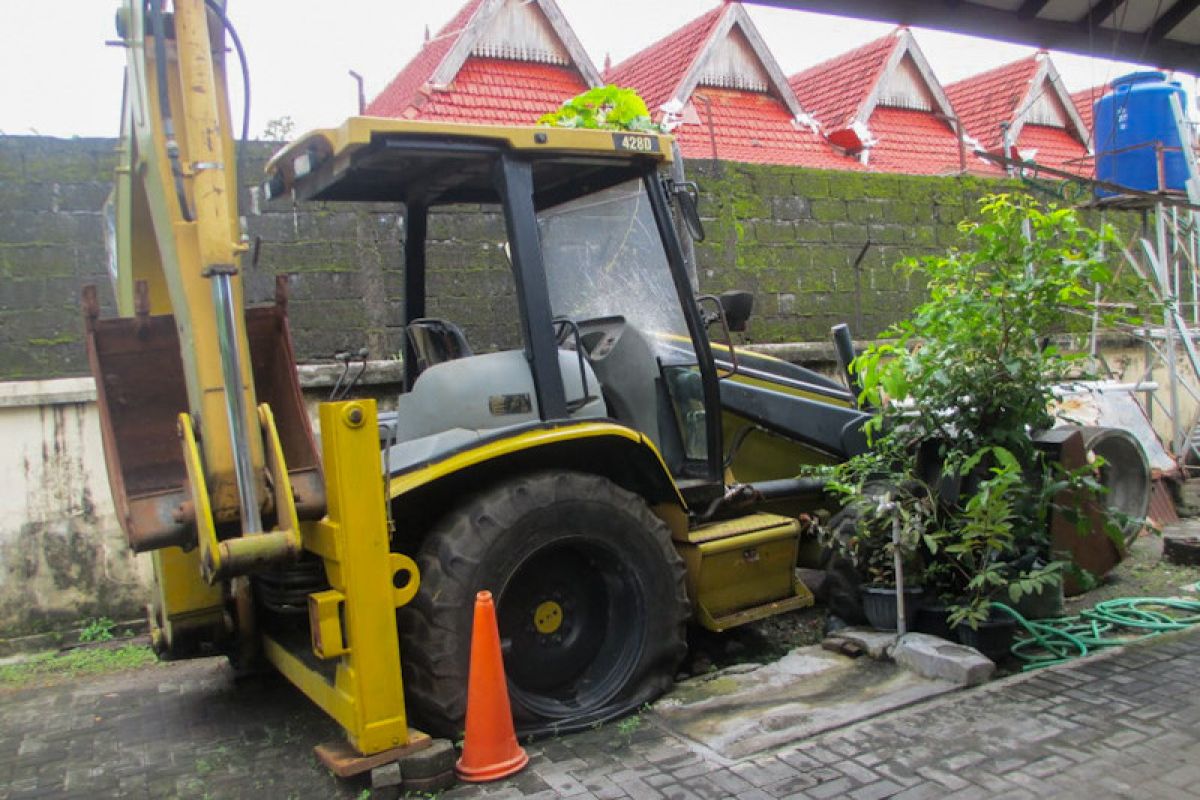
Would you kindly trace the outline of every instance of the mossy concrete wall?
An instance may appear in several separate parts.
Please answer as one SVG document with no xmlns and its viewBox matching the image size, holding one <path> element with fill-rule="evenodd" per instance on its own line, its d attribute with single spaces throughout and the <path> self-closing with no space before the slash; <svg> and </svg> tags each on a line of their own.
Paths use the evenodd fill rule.
<svg viewBox="0 0 1200 800">
<path fill-rule="evenodd" d="M 892 268 L 901 257 L 933 253 L 957 241 L 956 223 L 971 212 L 981 194 L 1017 184 L 969 178 L 873 175 L 701 161 L 688 163 L 688 176 L 701 184 L 701 210 L 709 237 L 696 248 L 702 290 L 746 288 L 757 296 L 749 337 L 761 343 L 824 339 L 833 323 L 849 321 L 859 337 L 871 338 L 922 298 L 922 288 Z M 85 283 L 98 284 L 106 311 L 113 311 L 101 215 L 116 159 L 114 139 L 0 138 L 0 380 L 86 375 L 78 292 Z M 300 361 L 322 360 L 340 349 L 370 348 L 372 358 L 388 358 L 400 350 L 403 223 L 398 208 L 388 205 L 313 204 L 297 210 L 288 203 L 263 204 L 253 190 L 274 145 L 253 142 L 241 157 L 242 207 L 249 236 L 264 240 L 259 263 L 244 270 L 249 299 L 257 303 L 271 300 L 276 273 L 290 274 L 292 328 Z M 435 215 L 430 221 L 430 314 L 460 321 L 477 350 L 513 344 L 518 336 L 514 290 L 503 251 L 504 231 L 499 215 L 486 209 L 458 207 Z"/>
<path fill-rule="evenodd" d="M 751 340 L 765 343 L 826 340 L 833 324 L 849 322 L 857 338 L 871 339 L 925 298 L 924 286 L 894 267 L 901 259 L 934 254 L 960 242 L 957 223 L 976 212 L 978 199 L 987 193 L 1020 189 L 1018 182 L 959 177 L 933 177 L 835 172 L 789 167 L 703 162 L 688 163 L 688 176 L 699 184 L 706 240 L 696 247 L 701 290 L 714 293 L 735 288 L 753 291 L 757 303 L 749 332 Z"/>
<path fill-rule="evenodd" d="M 98 285 L 104 313 L 114 313 L 104 237 L 103 205 L 111 189 L 117 142 L 111 139 L 64 139 L 0 136 L 0 381 L 87 375 L 79 300 L 83 285 Z M 258 265 L 246 265 L 244 275 L 249 302 L 270 302 L 276 274 L 289 274 L 292 329 L 300 361 L 326 360 L 339 350 L 369 347 L 372 358 L 385 359 L 399 353 L 401 342 L 403 225 L 399 207 L 392 205 L 312 204 L 298 210 L 286 202 L 263 204 L 256 189 L 274 145 L 255 141 L 240 157 L 241 207 L 247 233 L 264 241 Z M 505 231 L 498 215 L 473 207 L 432 214 L 429 227 L 430 296 L 428 314 L 458 320 L 480 350 L 516 342 L 515 293 L 502 246 Z"/>
</svg>

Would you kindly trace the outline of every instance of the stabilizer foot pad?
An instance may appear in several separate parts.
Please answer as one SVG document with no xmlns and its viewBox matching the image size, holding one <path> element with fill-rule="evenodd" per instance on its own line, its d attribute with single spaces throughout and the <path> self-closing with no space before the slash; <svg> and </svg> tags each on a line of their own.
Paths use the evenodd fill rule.
<svg viewBox="0 0 1200 800">
<path fill-rule="evenodd" d="M 387 750 L 371 755 L 364 755 L 355 750 L 348 742 L 343 740 L 317 745 L 314 749 L 314 753 L 320 763 L 341 779 L 361 774 L 388 763 L 399 761 L 405 756 L 427 748 L 432 744 L 433 740 L 429 735 L 416 730 L 409 729 L 409 743 L 404 746 Z"/>
</svg>

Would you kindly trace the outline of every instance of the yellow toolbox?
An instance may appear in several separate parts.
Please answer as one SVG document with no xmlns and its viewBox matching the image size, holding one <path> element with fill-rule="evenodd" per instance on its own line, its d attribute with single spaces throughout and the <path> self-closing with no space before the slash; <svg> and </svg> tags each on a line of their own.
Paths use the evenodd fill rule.
<svg viewBox="0 0 1200 800">
<path fill-rule="evenodd" d="M 814 599 L 810 591 L 794 577 L 800 530 L 798 520 L 763 512 L 732 520 L 710 523 L 688 531 L 685 539 L 676 539 L 675 546 L 687 566 L 687 586 L 696 621 L 709 630 L 720 631 L 774 614 L 813 605 Z"/>
</svg>

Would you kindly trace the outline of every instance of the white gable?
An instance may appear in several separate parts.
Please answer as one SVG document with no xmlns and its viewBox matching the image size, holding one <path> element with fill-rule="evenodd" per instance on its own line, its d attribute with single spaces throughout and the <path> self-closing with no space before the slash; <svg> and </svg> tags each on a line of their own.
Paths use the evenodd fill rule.
<svg viewBox="0 0 1200 800">
<path fill-rule="evenodd" d="M 488 21 L 487 25 L 470 51 L 475 56 L 567 65 L 571 63 L 569 53 L 538 5 L 524 0 L 505 0 Z"/>
<path fill-rule="evenodd" d="M 714 43 L 697 82 L 701 85 L 759 92 L 767 92 L 770 86 L 770 78 L 760 59 L 749 41 L 738 26 L 733 26 L 725 37 Z"/>
<path fill-rule="evenodd" d="M 1049 80 L 1044 80 L 1039 87 L 1038 94 L 1029 106 L 1029 110 L 1025 118 L 1026 123 L 1067 129 L 1069 120 L 1067 113 L 1058 94 L 1050 84 Z"/>
<path fill-rule="evenodd" d="M 910 54 L 906 53 L 898 65 L 885 79 L 879 98 L 878 103 L 884 106 L 928 111 L 933 109 L 934 105 L 932 94 L 920 70 Z"/>
</svg>

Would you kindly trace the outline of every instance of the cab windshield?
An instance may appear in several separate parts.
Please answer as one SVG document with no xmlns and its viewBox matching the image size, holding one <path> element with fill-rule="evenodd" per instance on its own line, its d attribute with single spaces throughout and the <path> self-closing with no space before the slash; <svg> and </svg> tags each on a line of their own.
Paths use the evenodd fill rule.
<svg viewBox="0 0 1200 800">
<path fill-rule="evenodd" d="M 582 320 L 619 315 L 645 333 L 680 336 L 690 341 L 649 197 L 641 180 L 632 180 L 541 211 L 537 217 L 553 314 Z"/>
<path fill-rule="evenodd" d="M 709 449 L 701 374 L 679 296 L 645 183 L 637 179 L 540 211 L 538 225 L 552 312 L 563 324 L 559 346 L 574 347 L 567 331 L 574 331 L 604 389 L 605 398 L 613 416 L 651 437 L 676 475 L 703 474 Z"/>
</svg>

